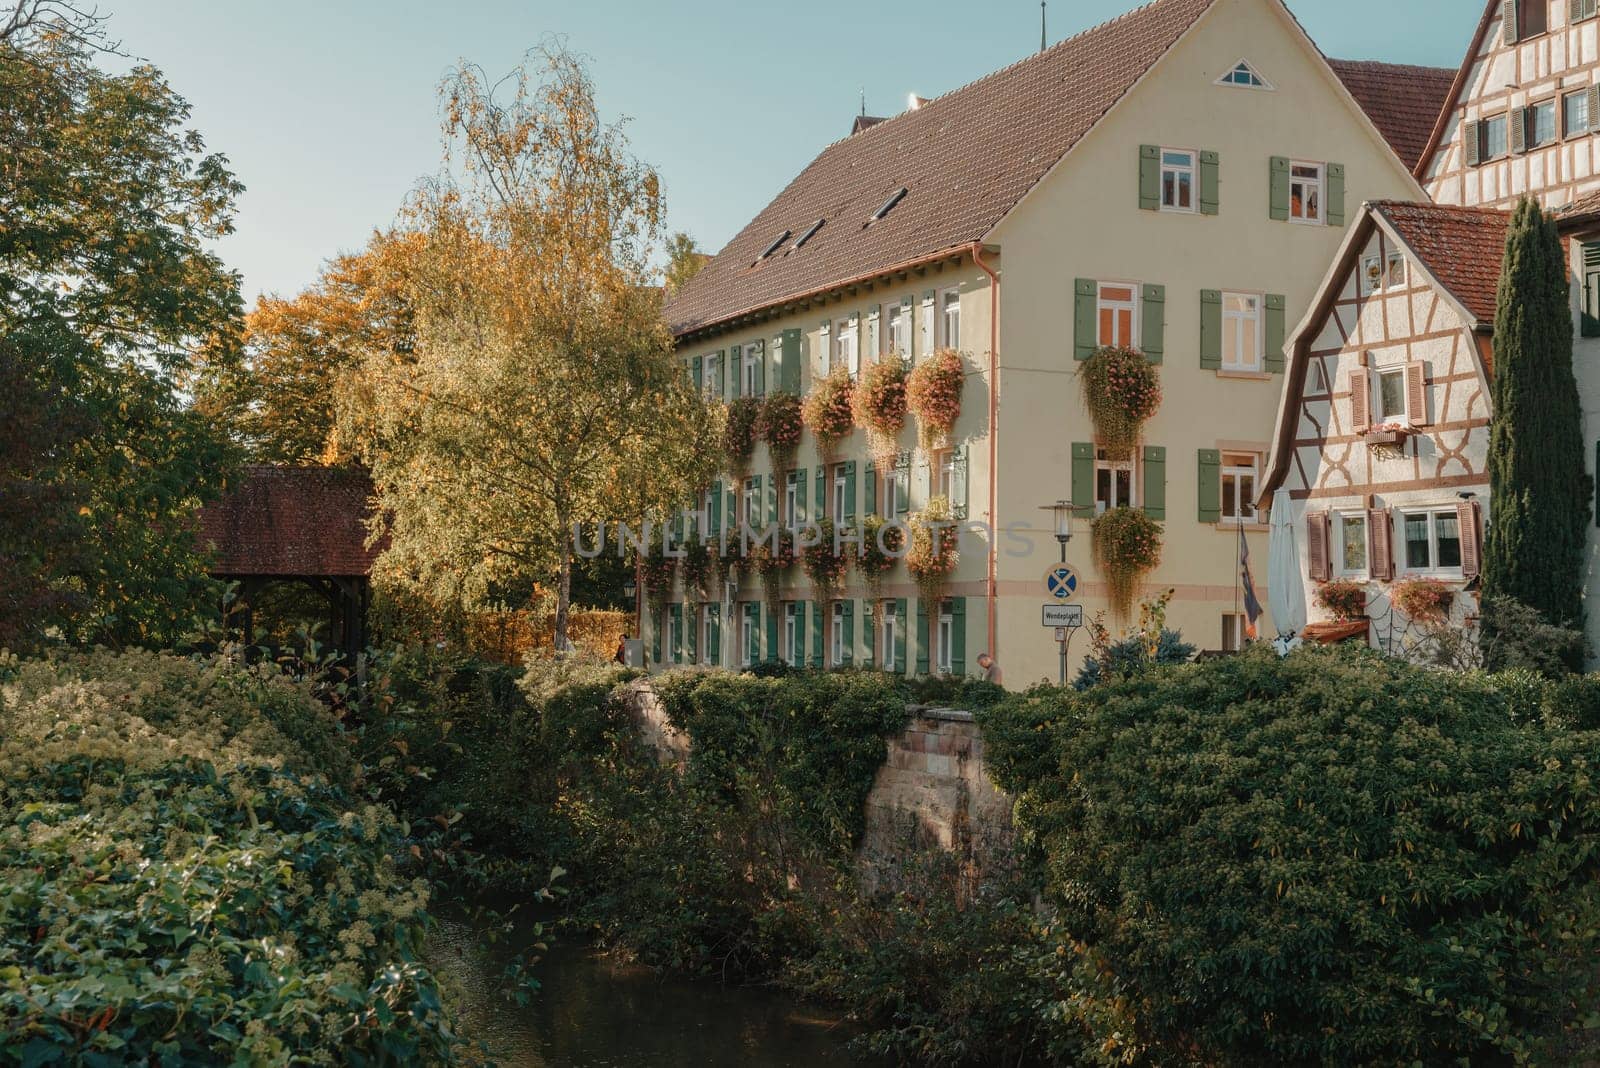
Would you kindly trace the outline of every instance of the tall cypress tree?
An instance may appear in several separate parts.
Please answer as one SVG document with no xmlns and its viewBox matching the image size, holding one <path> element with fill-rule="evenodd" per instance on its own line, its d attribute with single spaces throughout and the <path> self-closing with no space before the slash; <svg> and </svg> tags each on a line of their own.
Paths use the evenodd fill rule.
<svg viewBox="0 0 1600 1068">
<path fill-rule="evenodd" d="M 1535 201 L 1526 198 L 1516 207 L 1508 232 L 1500 280 L 1493 345 L 1492 418 L 1489 453 L 1490 499 L 1482 573 L 1484 601 L 1509 598 L 1525 603 L 1557 626 L 1581 626 L 1582 569 L 1591 482 L 1584 467 L 1580 402 L 1573 370 L 1573 348 L 1568 276 L 1561 237 Z M 1488 638 L 1494 623 L 1492 610 L 1484 628 Z"/>
</svg>

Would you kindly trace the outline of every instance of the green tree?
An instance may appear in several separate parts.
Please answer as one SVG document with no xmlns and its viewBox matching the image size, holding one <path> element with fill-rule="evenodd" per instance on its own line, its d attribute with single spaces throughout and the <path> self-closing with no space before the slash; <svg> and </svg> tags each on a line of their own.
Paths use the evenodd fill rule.
<svg viewBox="0 0 1600 1068">
<path fill-rule="evenodd" d="M 510 78 L 492 85 L 476 67 L 455 70 L 443 86 L 446 135 L 455 167 L 419 189 L 409 219 L 424 239 L 411 288 L 417 347 L 407 363 L 376 355 L 367 362 L 367 406 L 342 407 L 341 419 L 368 418 L 376 436 L 366 451 L 392 540 L 379 569 L 440 604 L 477 602 L 500 587 L 555 580 L 557 645 L 565 644 L 574 555 L 573 528 L 666 512 L 708 478 L 717 432 L 713 410 L 694 392 L 659 316 L 659 292 L 649 265 L 662 214 L 657 175 L 631 156 L 619 130 L 600 121 L 589 76 L 575 56 L 545 48 Z"/>
<path fill-rule="evenodd" d="M 676 232 L 668 239 L 666 248 L 667 264 L 665 271 L 665 286 L 668 296 L 675 294 L 709 262 L 710 257 L 698 250 L 692 237 L 685 232 Z"/>
<path fill-rule="evenodd" d="M 1517 206 L 1508 231 L 1499 287 L 1493 346 L 1492 421 L 1489 452 L 1490 500 L 1483 566 L 1483 593 L 1486 598 L 1511 598 L 1532 607 L 1553 624 L 1570 627 L 1582 624 L 1582 567 L 1591 483 L 1584 466 L 1580 406 L 1574 374 L 1569 285 L 1562 239 L 1536 202 L 1528 197 Z M 1486 657 L 1494 656 L 1494 621 L 1491 616 L 1484 627 Z"/>
<path fill-rule="evenodd" d="M 0 641 L 25 649 L 53 631 L 67 638 L 117 643 L 169 641 L 189 624 L 197 607 L 216 595 L 192 532 L 193 509 L 222 486 L 232 454 L 206 420 L 182 400 L 201 355 L 223 365 L 237 347 L 240 317 L 238 280 L 205 245 L 231 231 L 232 202 L 240 189 L 220 156 L 204 154 L 200 135 L 184 128 L 189 108 L 153 68 L 141 65 L 122 75 L 104 73 L 93 62 L 104 41 L 98 20 L 62 3 L 30 2 L 0 16 L 0 428 Z"/>
</svg>

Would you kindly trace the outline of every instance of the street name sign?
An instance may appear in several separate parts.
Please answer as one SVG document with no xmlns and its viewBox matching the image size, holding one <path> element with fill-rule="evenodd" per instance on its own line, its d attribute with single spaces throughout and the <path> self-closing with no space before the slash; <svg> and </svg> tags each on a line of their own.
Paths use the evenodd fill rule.
<svg viewBox="0 0 1600 1068">
<path fill-rule="evenodd" d="M 1082 605 L 1060 604 L 1044 604 L 1042 608 L 1042 622 L 1044 627 L 1063 628 L 1082 628 L 1084 619 L 1084 610 Z"/>
</svg>

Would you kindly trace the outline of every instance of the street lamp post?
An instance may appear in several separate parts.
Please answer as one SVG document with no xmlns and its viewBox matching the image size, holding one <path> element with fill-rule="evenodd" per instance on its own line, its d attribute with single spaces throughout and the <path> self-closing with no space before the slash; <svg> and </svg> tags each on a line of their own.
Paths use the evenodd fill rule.
<svg viewBox="0 0 1600 1068">
<path fill-rule="evenodd" d="M 1058 500 L 1052 504 L 1041 507 L 1053 514 L 1054 535 L 1059 545 L 1059 559 L 1062 564 L 1066 563 L 1067 546 L 1072 537 L 1071 521 L 1073 516 L 1074 506 L 1070 500 Z M 1076 628 L 1070 627 L 1057 628 L 1062 636 L 1058 639 L 1059 651 L 1059 684 L 1064 687 L 1067 680 L 1070 642 Z"/>
</svg>

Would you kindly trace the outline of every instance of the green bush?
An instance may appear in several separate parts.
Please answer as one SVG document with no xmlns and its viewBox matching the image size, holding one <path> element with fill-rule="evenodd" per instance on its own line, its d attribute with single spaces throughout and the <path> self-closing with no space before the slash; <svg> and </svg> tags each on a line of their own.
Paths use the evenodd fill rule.
<svg viewBox="0 0 1600 1068">
<path fill-rule="evenodd" d="M 399 831 L 386 810 L 353 805 L 343 783 L 353 775 L 346 740 L 334 719 L 301 688 L 269 673 L 220 661 L 198 662 L 157 655 L 96 653 L 68 660 L 14 664 L 0 690 L 0 1063 L 126 1063 L 449 1062 L 456 1050 L 433 979 L 420 963 L 427 887 L 396 872 Z"/>
<path fill-rule="evenodd" d="M 991 772 L 1018 797 L 1018 816 L 1042 853 L 1049 899 L 1079 946 L 1074 974 L 1082 989 L 1057 1007 L 1093 1032 L 1102 1057 L 1156 1063 L 1485 1063 L 1533 1057 L 1550 1034 L 1592 1013 L 1600 923 L 1600 803 L 1595 776 L 1600 736 L 1517 717 L 1497 680 L 1432 672 L 1362 651 L 1305 651 L 1280 662 L 1268 649 L 1111 683 L 1086 694 L 1036 689 L 984 716 Z"/>
</svg>

